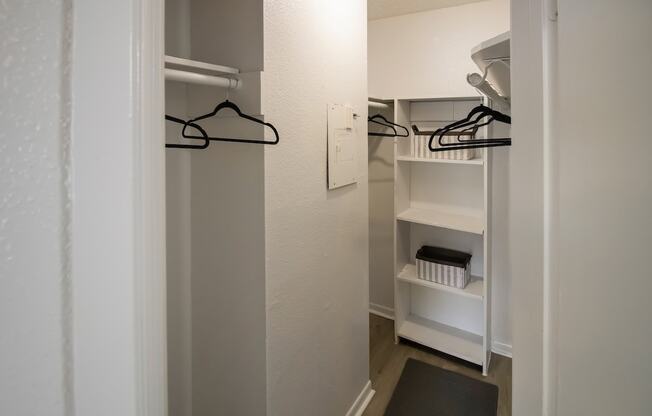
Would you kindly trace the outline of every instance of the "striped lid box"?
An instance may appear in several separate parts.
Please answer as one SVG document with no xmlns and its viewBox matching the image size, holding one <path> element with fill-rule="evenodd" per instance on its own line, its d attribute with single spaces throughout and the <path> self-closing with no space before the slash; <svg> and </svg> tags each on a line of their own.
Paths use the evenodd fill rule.
<svg viewBox="0 0 652 416">
<path fill-rule="evenodd" d="M 453 287 L 462 289 L 466 287 L 470 277 L 470 268 L 471 254 L 439 247 L 423 246 L 417 251 L 416 258 L 417 277 L 420 279 Z"/>
</svg>

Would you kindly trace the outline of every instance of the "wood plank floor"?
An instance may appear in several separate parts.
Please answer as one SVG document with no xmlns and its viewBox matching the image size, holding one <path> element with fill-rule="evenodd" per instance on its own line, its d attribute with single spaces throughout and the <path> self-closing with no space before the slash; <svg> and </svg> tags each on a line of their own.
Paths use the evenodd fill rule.
<svg viewBox="0 0 652 416">
<path fill-rule="evenodd" d="M 412 343 L 401 341 L 398 345 L 394 343 L 394 321 L 370 314 L 370 378 L 376 393 L 362 416 L 382 416 L 389 401 L 407 358 L 417 359 L 427 363 L 481 380 L 498 385 L 499 393 L 498 416 L 511 416 L 511 359 L 493 353 L 488 376 L 482 376 L 480 367 Z"/>
</svg>

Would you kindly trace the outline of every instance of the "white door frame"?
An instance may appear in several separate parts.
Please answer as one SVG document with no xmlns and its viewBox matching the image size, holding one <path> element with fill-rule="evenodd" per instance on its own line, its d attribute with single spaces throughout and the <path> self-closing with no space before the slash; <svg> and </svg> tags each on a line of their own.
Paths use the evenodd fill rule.
<svg viewBox="0 0 652 416">
<path fill-rule="evenodd" d="M 163 416 L 167 414 L 165 246 L 165 210 L 164 85 L 162 74 L 164 43 L 164 2 L 160 0 L 73 1 L 73 39 L 71 85 L 72 170 L 70 177 L 73 192 L 72 205 L 72 341 L 73 370 L 69 388 L 73 390 L 75 415 Z"/>
<path fill-rule="evenodd" d="M 556 65 L 556 0 L 511 1 L 512 111 L 512 136 L 515 140 L 510 152 L 512 178 L 518 178 L 510 183 L 511 204 L 510 215 L 513 223 L 528 224 L 528 227 L 512 227 L 510 234 L 510 262 L 513 279 L 512 296 L 513 370 L 512 413 L 552 416 L 556 413 L 557 356 L 556 351 L 558 321 L 557 312 L 558 284 L 555 271 L 556 223 L 558 214 L 556 210 L 556 193 L 557 169 L 555 157 Z"/>
</svg>

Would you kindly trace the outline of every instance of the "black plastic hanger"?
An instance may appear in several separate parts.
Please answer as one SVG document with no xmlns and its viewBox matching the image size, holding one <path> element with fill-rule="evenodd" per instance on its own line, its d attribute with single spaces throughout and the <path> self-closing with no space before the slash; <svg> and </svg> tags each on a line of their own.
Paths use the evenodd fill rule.
<svg viewBox="0 0 652 416">
<path fill-rule="evenodd" d="M 499 121 L 504 123 L 511 124 L 511 117 L 483 105 L 478 105 L 471 110 L 467 116 L 463 119 L 450 124 L 433 132 L 430 137 L 428 146 L 430 151 L 437 152 L 466 149 L 506 146 L 511 145 L 511 138 L 475 139 L 475 134 L 480 127 L 485 126 L 494 121 Z M 443 143 L 443 136 L 457 136 L 456 142 L 448 143 Z M 438 141 L 439 147 L 433 147 L 433 138 L 438 135 Z M 462 139 L 462 136 L 471 137 Z M 488 117 L 488 120 L 482 120 Z"/>
<path fill-rule="evenodd" d="M 274 145 L 279 142 L 279 136 L 275 127 L 271 124 L 246 114 L 242 112 L 236 104 L 231 102 L 227 99 L 218 105 L 212 112 L 190 120 L 186 122 L 182 131 L 183 137 L 200 139 L 205 137 L 199 136 L 195 136 L 186 134 L 186 127 L 191 126 L 196 122 L 205 119 L 215 116 L 220 111 L 224 109 L 230 109 L 236 112 L 238 116 L 253 122 L 259 124 L 269 127 L 273 132 L 275 136 L 275 141 L 267 141 L 263 139 L 249 139 L 220 137 L 206 137 L 207 140 L 214 141 L 219 141 L 245 143 Z"/>
<path fill-rule="evenodd" d="M 180 144 L 168 144 L 166 143 L 165 147 L 168 148 L 193 149 L 205 149 L 209 147 L 209 142 L 207 134 L 199 125 L 192 123 L 188 123 L 184 120 L 166 114 L 164 119 L 183 125 L 184 129 L 187 124 L 188 125 L 198 130 L 202 135 L 201 137 L 194 137 L 192 138 L 203 139 L 204 143 L 200 145 Z"/>
<path fill-rule="evenodd" d="M 478 123 L 479 120 L 485 117 L 490 116 L 496 120 L 504 123 L 511 124 L 511 117 L 484 105 L 480 104 L 472 109 L 463 120 L 459 120 L 444 127 L 442 130 L 445 129 L 450 130 Z"/>
<path fill-rule="evenodd" d="M 368 122 L 376 123 L 386 128 L 391 128 L 394 134 L 383 133 L 379 133 L 369 132 L 368 134 L 369 136 L 392 137 L 409 137 L 409 130 L 405 127 L 401 125 L 388 121 L 385 117 L 379 114 L 377 114 L 368 118 Z M 405 134 L 398 134 L 395 127 L 398 127 L 405 130 Z M 377 121 L 380 119 L 381 121 Z"/>
</svg>

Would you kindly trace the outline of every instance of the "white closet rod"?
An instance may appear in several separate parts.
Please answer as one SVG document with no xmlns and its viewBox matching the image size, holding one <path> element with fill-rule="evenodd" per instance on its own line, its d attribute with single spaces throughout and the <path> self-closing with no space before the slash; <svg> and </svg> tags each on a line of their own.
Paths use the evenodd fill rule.
<svg viewBox="0 0 652 416">
<path fill-rule="evenodd" d="M 185 71 L 167 68 L 165 68 L 164 72 L 166 80 L 183 82 L 204 85 L 216 86 L 224 88 L 235 89 L 239 88 L 241 85 L 241 81 L 237 79 L 208 75 Z"/>
<path fill-rule="evenodd" d="M 497 59 L 491 60 L 484 70 L 484 74 L 481 75 L 477 73 L 469 73 L 467 76 L 467 82 L 486 96 L 495 101 L 504 103 L 508 105 L 510 104 L 509 98 L 501 96 L 489 83 L 486 79 L 488 75 L 490 68 L 497 62 L 506 66 L 509 71 L 510 65 L 505 60 L 505 58 Z"/>
<path fill-rule="evenodd" d="M 481 92 L 486 96 L 491 99 L 495 101 L 510 104 L 507 98 L 500 96 L 496 90 L 479 74 L 475 73 L 467 74 L 467 80 L 469 84 Z"/>
<path fill-rule="evenodd" d="M 371 101 L 368 101 L 368 106 L 372 108 L 384 109 L 389 108 L 389 106 L 388 104 Z"/>
</svg>

